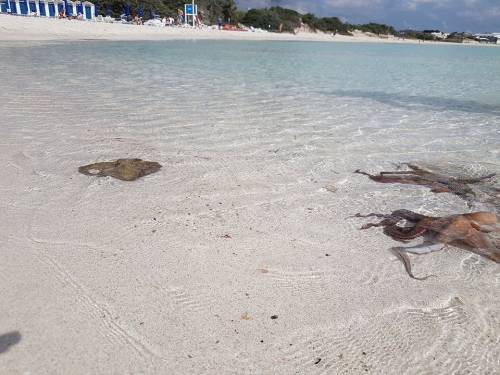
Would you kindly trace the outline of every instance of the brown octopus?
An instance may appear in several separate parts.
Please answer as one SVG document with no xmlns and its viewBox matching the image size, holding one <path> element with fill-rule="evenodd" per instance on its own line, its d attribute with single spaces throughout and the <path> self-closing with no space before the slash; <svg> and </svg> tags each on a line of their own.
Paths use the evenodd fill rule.
<svg viewBox="0 0 500 375">
<path fill-rule="evenodd" d="M 500 241 L 496 241 L 489 235 L 493 232 L 500 232 L 500 220 L 494 213 L 486 212 L 479 212 L 441 217 L 432 217 L 423 215 L 407 210 L 397 210 L 388 215 L 381 214 L 355 215 L 357 218 L 376 217 L 384 219 L 377 223 L 370 223 L 365 225 L 360 229 L 367 229 L 373 227 L 383 227 L 384 233 L 399 242 L 408 242 L 419 237 L 423 237 L 423 243 L 410 247 L 395 247 L 391 249 L 403 263 L 409 276 L 418 280 L 424 280 L 431 276 L 416 278 L 412 272 L 411 264 L 407 253 L 423 254 L 441 250 L 448 245 L 458 247 L 473 252 L 500 264 Z M 407 226 L 400 226 L 399 223 L 406 221 Z"/>
<path fill-rule="evenodd" d="M 162 166 L 158 162 L 145 161 L 138 159 L 120 159 L 110 162 L 100 162 L 79 167 L 78 171 L 83 174 L 93 176 L 103 177 L 108 176 L 125 181 L 132 181 L 144 176 L 154 173 L 160 170 Z"/>
<path fill-rule="evenodd" d="M 442 175 L 422 168 L 414 164 L 408 163 L 409 171 L 398 171 L 380 172 L 379 175 L 372 175 L 358 169 L 354 173 L 362 174 L 368 176 L 371 180 L 382 183 L 396 183 L 417 185 L 429 187 L 432 192 L 439 193 L 449 192 L 458 196 L 468 201 L 475 195 L 469 184 L 477 183 L 495 176 L 495 174 L 490 174 L 485 176 L 473 178 L 460 178 Z"/>
</svg>

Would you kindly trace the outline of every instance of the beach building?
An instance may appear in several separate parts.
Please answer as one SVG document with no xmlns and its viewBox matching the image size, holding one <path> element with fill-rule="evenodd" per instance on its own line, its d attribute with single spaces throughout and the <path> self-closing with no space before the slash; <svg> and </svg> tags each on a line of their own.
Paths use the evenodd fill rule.
<svg viewBox="0 0 500 375">
<path fill-rule="evenodd" d="M 500 33 L 488 33 L 484 34 L 475 34 L 474 37 L 480 42 L 490 43 L 495 44 L 500 44 Z"/>
<path fill-rule="evenodd" d="M 444 40 L 449 36 L 449 33 L 447 33 L 439 31 L 435 31 L 430 34 L 437 39 Z"/>
<path fill-rule="evenodd" d="M 94 4 L 88 1 L 73 1 L 69 0 L 65 2 L 64 0 L 0 0 L 0 13 L 8 13 L 18 15 L 35 15 L 43 17 L 57 17 L 64 12 L 68 16 L 77 16 L 78 14 L 82 14 L 84 19 L 91 20 L 96 17 Z"/>
</svg>

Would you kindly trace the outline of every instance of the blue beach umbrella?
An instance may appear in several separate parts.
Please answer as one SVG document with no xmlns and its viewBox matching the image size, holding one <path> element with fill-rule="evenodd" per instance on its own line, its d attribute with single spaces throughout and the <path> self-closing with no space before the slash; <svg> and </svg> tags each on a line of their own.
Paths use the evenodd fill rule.
<svg viewBox="0 0 500 375">
<path fill-rule="evenodd" d="M 64 12 L 67 17 L 68 15 L 68 5 L 67 0 L 64 0 Z"/>
<path fill-rule="evenodd" d="M 131 13 L 130 12 L 130 5 L 127 4 L 126 7 L 126 13 L 127 17 L 130 17 Z"/>
<path fill-rule="evenodd" d="M 141 5 L 139 5 L 138 14 L 138 16 L 142 18 L 143 16 L 143 9 Z"/>
<path fill-rule="evenodd" d="M 110 7 L 106 6 L 105 11 L 105 16 L 108 17 L 110 16 L 110 13 L 109 8 Z"/>
<path fill-rule="evenodd" d="M 94 11 L 95 16 L 98 16 L 99 14 L 99 9 L 98 4 L 95 4 Z"/>
</svg>

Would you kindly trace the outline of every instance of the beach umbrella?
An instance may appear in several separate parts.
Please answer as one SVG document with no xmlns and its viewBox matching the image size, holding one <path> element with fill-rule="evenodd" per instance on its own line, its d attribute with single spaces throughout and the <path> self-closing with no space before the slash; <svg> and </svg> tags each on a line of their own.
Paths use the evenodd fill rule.
<svg viewBox="0 0 500 375">
<path fill-rule="evenodd" d="M 139 5 L 138 14 L 138 16 L 142 18 L 143 16 L 143 9 L 141 5 Z"/>
<path fill-rule="evenodd" d="M 105 11 L 105 16 L 108 17 L 110 16 L 110 13 L 109 8 L 110 7 L 106 6 Z"/>
<path fill-rule="evenodd" d="M 64 12 L 67 17 L 68 15 L 68 4 L 67 0 L 64 0 Z"/>
<path fill-rule="evenodd" d="M 95 4 L 94 8 L 94 12 L 95 16 L 98 16 L 99 14 L 99 9 L 98 4 Z"/>
<path fill-rule="evenodd" d="M 127 4 L 126 7 L 126 16 L 129 17 L 130 17 L 131 13 L 130 15 L 130 5 Z"/>
</svg>

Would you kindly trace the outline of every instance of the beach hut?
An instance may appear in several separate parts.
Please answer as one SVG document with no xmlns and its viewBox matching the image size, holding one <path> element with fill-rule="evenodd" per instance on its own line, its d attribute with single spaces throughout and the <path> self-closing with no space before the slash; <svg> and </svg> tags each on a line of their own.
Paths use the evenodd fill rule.
<svg viewBox="0 0 500 375">
<path fill-rule="evenodd" d="M 47 3 L 47 16 L 51 17 L 55 17 L 56 15 L 56 3 L 52 0 L 48 0 Z"/>
<path fill-rule="evenodd" d="M 18 4 L 15 0 L 9 0 L 10 8 L 10 13 L 13 14 L 17 14 L 19 13 Z"/>
<path fill-rule="evenodd" d="M 80 15 L 81 13 L 83 16 L 83 7 L 82 2 L 77 2 L 76 5 L 76 15 Z"/>
<path fill-rule="evenodd" d="M 37 0 L 28 0 L 28 7 L 29 13 L 33 13 L 39 15 L 38 2 Z"/>
<path fill-rule="evenodd" d="M 43 17 L 47 16 L 48 13 L 47 8 L 47 4 L 46 0 L 40 0 L 37 2 L 38 6 L 38 12 L 39 16 Z"/>
<path fill-rule="evenodd" d="M 8 13 L 21 15 L 25 15 L 36 14 L 40 16 L 44 16 L 48 13 L 48 9 L 46 5 L 46 0 L 0 0 L 0 13 Z"/>
<path fill-rule="evenodd" d="M 77 11 L 76 7 L 77 3 L 78 2 L 69 0 L 66 2 L 67 6 L 66 11 L 66 15 L 67 17 L 72 16 L 77 16 Z"/>
<path fill-rule="evenodd" d="M 0 13 L 9 13 L 10 11 L 10 9 L 8 0 L 4 0 L 0 2 Z"/>
<path fill-rule="evenodd" d="M 17 0 L 18 10 L 19 8 L 19 14 L 23 15 L 27 15 L 29 14 L 28 9 L 28 5 L 27 0 Z"/>
<path fill-rule="evenodd" d="M 64 0 L 53 0 L 55 5 L 56 16 L 58 16 L 65 13 L 65 5 L 63 1 Z"/>
<path fill-rule="evenodd" d="M 85 2 L 82 2 L 83 11 L 84 19 L 89 20 L 90 20 L 94 19 L 96 15 L 95 12 L 95 5 L 92 3 L 88 1 L 83 1 Z"/>
<path fill-rule="evenodd" d="M 28 15 L 32 12 L 36 12 L 36 7 L 33 7 L 33 11 L 30 5 L 30 1 L 35 4 L 35 0 L 0 0 L 0 13 L 8 13 L 22 15 Z"/>
<path fill-rule="evenodd" d="M 42 15 L 46 17 L 48 17 L 50 16 L 50 12 L 49 5 L 50 0 L 39 0 L 39 3 L 40 15 Z"/>
<path fill-rule="evenodd" d="M 92 2 L 88 1 L 56 0 L 0 0 L 0 13 L 8 13 L 22 15 L 36 14 L 40 16 L 57 17 L 62 13 L 64 13 L 68 16 L 77 16 L 80 12 L 85 20 L 91 20 L 96 17 L 95 6 Z"/>
</svg>

